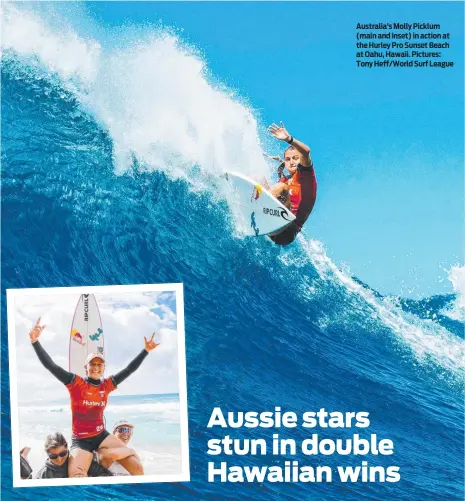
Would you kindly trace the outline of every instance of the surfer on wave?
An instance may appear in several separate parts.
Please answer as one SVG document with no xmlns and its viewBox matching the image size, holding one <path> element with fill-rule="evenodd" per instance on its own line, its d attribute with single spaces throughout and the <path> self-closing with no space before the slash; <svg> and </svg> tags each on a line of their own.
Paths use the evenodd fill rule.
<svg viewBox="0 0 465 501">
<path fill-rule="evenodd" d="M 316 200 L 317 184 L 309 147 L 289 134 L 282 121 L 279 126 L 273 123 L 267 130 L 276 138 L 289 144 L 284 153 L 284 158 L 278 170 L 279 182 L 270 188 L 270 193 L 287 206 L 296 217 L 292 223 L 277 232 L 268 235 L 276 244 L 284 246 L 293 242 L 311 213 Z M 281 157 L 268 157 L 275 160 Z M 284 174 L 285 169 L 288 174 Z"/>
<path fill-rule="evenodd" d="M 70 477 L 86 477 L 93 458 L 93 452 L 105 447 L 109 449 L 126 447 L 124 443 L 105 429 L 103 413 L 107 403 L 109 393 L 113 391 L 130 375 L 137 370 L 150 351 L 154 350 L 160 344 L 153 341 L 155 334 L 148 340 L 144 337 L 145 347 L 126 368 L 114 375 L 103 379 L 105 361 L 102 355 L 98 353 L 92 353 L 86 358 L 85 366 L 87 375 L 86 379 L 67 371 L 55 364 L 39 342 L 38 339 L 46 325 L 40 325 L 40 316 L 29 334 L 32 345 L 41 363 L 60 381 L 65 384 L 70 394 L 72 415 L 72 438 L 70 451 L 68 473 Z M 120 464 L 132 475 L 144 475 L 143 467 L 137 455 L 131 450 L 131 454 L 119 460 Z"/>
</svg>

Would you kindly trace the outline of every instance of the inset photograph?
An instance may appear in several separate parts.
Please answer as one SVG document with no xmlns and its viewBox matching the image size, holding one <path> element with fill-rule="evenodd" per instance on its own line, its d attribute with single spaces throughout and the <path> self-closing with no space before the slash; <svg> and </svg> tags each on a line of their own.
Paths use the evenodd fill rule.
<svg viewBox="0 0 465 501">
<path fill-rule="evenodd" d="M 12 443 L 13 457 L 13 486 L 19 487 L 109 483 L 174 482 L 189 480 L 189 458 L 183 296 L 182 283 L 156 285 L 112 286 L 41 289 L 11 289 L 7 291 Z"/>
</svg>

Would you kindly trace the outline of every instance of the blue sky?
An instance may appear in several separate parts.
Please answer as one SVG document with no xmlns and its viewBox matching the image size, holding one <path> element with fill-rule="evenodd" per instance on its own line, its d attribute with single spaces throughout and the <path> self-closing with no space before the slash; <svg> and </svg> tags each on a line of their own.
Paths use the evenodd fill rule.
<svg viewBox="0 0 465 501">
<path fill-rule="evenodd" d="M 345 263 L 356 276 L 381 292 L 418 297 L 451 290 L 444 271 L 463 260 L 463 169 L 464 103 L 463 2 L 320 2 L 202 2 L 90 2 L 84 4 L 87 15 L 95 20 L 92 34 L 115 40 L 122 25 L 140 26 L 144 30 L 162 26 L 173 28 L 180 38 L 200 51 L 213 78 L 233 89 L 253 108 L 265 135 L 265 125 L 283 120 L 290 132 L 311 146 L 319 185 L 317 205 L 305 229 L 306 234 L 323 242 L 331 258 L 339 265 Z M 455 68 L 360 69 L 355 66 L 357 22 L 428 22 L 441 24 L 441 32 L 449 32 L 451 48 L 444 51 L 444 59 L 454 61 Z M 274 154 L 283 150 L 277 141 Z"/>
</svg>

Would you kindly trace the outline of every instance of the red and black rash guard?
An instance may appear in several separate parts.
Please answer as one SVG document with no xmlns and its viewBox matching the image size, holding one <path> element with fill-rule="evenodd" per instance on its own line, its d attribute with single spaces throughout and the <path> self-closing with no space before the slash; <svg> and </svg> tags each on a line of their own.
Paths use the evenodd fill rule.
<svg viewBox="0 0 465 501">
<path fill-rule="evenodd" d="M 300 163 L 297 168 L 297 172 L 290 178 L 284 177 L 278 181 L 288 184 L 291 203 L 291 210 L 297 218 L 281 232 L 270 237 L 276 244 L 285 246 L 293 242 L 305 223 L 313 209 L 316 200 L 317 188 L 317 183 L 312 161 L 311 166 L 302 166 Z"/>
<path fill-rule="evenodd" d="M 309 166 L 305 167 L 299 164 L 294 175 L 289 177 L 284 176 L 277 182 L 286 183 L 289 187 L 289 195 L 291 203 L 291 210 L 294 215 L 296 215 L 296 223 L 300 230 L 301 229 L 312 210 L 316 200 L 317 183 L 314 170 L 313 163 Z"/>
<path fill-rule="evenodd" d="M 124 369 L 115 375 L 101 380 L 96 380 L 88 377 L 84 378 L 67 371 L 55 364 L 51 358 L 37 340 L 32 345 L 41 363 L 59 380 L 66 386 L 70 394 L 72 415 L 72 428 L 73 436 L 77 438 L 89 438 L 97 435 L 104 430 L 104 422 L 103 415 L 110 392 L 114 391 L 118 385 L 137 369 L 148 354 L 145 349 Z"/>
<path fill-rule="evenodd" d="M 85 438 L 92 437 L 99 434 L 105 429 L 104 422 L 104 412 L 110 392 L 114 391 L 116 388 L 112 378 L 105 378 L 98 386 L 94 386 L 78 375 L 75 375 L 73 381 L 66 386 L 69 392 L 71 400 L 72 420 L 72 428 L 73 436 L 77 438 Z"/>
</svg>

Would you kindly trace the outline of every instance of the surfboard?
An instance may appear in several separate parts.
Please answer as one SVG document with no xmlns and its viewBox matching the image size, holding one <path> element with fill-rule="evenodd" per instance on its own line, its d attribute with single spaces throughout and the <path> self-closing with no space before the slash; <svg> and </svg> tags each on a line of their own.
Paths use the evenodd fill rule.
<svg viewBox="0 0 465 501">
<path fill-rule="evenodd" d="M 227 172 L 224 176 L 229 185 L 231 196 L 231 201 L 233 210 L 239 230 L 246 235 L 255 236 L 260 236 L 269 234 L 278 231 L 293 221 L 296 217 L 285 206 L 260 184 L 244 175 L 233 172 Z"/>
<path fill-rule="evenodd" d="M 69 371 L 82 377 L 86 377 L 84 366 L 86 358 L 89 353 L 100 353 L 104 357 L 104 339 L 102 323 L 100 314 L 94 294 L 82 294 L 79 299 L 76 307 L 71 327 L 69 353 Z"/>
</svg>

